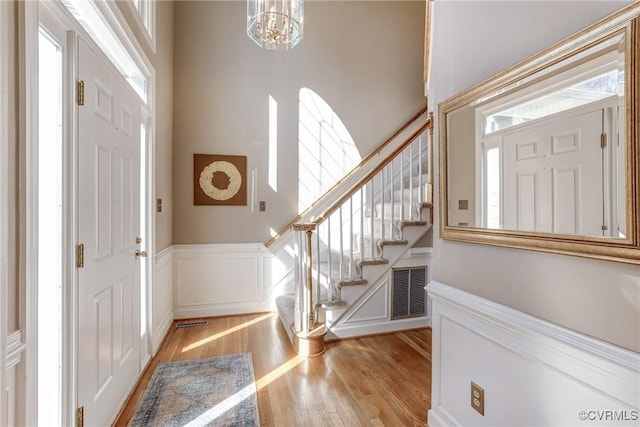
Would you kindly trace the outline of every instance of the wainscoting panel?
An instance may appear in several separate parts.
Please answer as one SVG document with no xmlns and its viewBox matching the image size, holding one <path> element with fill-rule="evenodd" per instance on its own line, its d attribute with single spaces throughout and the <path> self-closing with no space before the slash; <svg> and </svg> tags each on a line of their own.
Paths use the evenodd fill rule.
<svg viewBox="0 0 640 427">
<path fill-rule="evenodd" d="M 281 263 L 261 244 L 220 244 L 218 245 L 174 245 L 174 256 L 173 286 L 174 292 L 174 317 L 179 318 L 188 318 L 226 315 L 273 310 L 273 294 L 278 294 L 286 281 L 291 279 L 290 268 Z"/>
<path fill-rule="evenodd" d="M 0 414 L 2 416 L 0 424 L 10 426 L 16 425 L 16 413 L 17 391 L 16 372 L 17 366 L 22 360 L 22 354 L 26 346 L 22 341 L 21 331 L 17 330 L 7 335 L 6 362 L 6 390 L 2 391 L 6 393 L 7 403 L 7 414 Z"/>
<path fill-rule="evenodd" d="M 426 287 L 432 303 L 431 319 L 433 324 L 432 406 L 427 420 L 430 426 L 557 425 L 638 425 L 640 398 L 640 355 L 572 331 L 437 282 L 432 282 Z M 484 389 L 484 417 L 471 407 L 471 381 Z"/>
<path fill-rule="evenodd" d="M 172 324 L 173 320 L 173 289 L 172 285 L 173 275 L 173 247 L 168 247 L 157 254 L 155 260 L 153 289 L 152 294 L 152 338 L 153 354 L 156 353 L 161 343 Z"/>
</svg>

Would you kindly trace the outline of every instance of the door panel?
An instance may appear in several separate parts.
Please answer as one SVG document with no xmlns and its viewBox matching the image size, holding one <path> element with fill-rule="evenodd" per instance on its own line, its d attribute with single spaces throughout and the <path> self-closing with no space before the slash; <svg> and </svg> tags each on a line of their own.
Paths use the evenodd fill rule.
<svg viewBox="0 0 640 427">
<path fill-rule="evenodd" d="M 139 130 L 133 124 L 140 121 L 138 100 L 122 77 L 113 71 L 81 40 L 79 46 L 79 79 L 85 81 L 85 104 L 79 107 L 78 149 L 78 228 L 79 242 L 85 244 L 84 267 L 78 270 L 78 406 L 84 406 L 85 425 L 109 425 L 140 371 L 140 324 L 139 320 L 140 294 L 139 266 L 135 254 L 139 223 Z"/>
<path fill-rule="evenodd" d="M 504 229 L 586 235 L 602 235 L 603 215 L 603 154 L 600 142 L 603 126 L 604 110 L 598 109 L 589 112 L 563 118 L 506 134 L 503 139 L 504 155 Z M 593 171 L 583 175 L 583 170 Z"/>
</svg>

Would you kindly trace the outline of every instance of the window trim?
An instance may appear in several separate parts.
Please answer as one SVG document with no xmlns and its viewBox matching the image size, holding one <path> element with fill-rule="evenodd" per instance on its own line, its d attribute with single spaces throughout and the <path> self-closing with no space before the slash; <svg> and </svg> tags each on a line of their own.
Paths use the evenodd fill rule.
<svg viewBox="0 0 640 427">
<path fill-rule="evenodd" d="M 146 79 L 147 83 L 146 92 L 146 99 L 135 91 L 138 97 L 153 111 L 155 108 L 155 71 L 151 62 L 145 53 L 143 49 L 115 2 L 105 2 L 97 0 L 85 0 L 96 12 L 104 24 L 121 45 L 123 49 Z M 105 50 L 102 43 L 91 36 L 85 27 L 80 23 L 69 9 L 63 0 L 61 4 L 62 7 L 71 20 L 75 22 L 81 31 L 78 32 L 83 35 L 95 45 L 114 66 L 119 71 L 122 67 L 117 64 Z"/>
<path fill-rule="evenodd" d="M 137 28 L 144 36 L 146 42 L 153 53 L 157 53 L 156 46 L 156 2 L 153 0 L 139 0 L 141 5 L 144 6 L 144 11 L 137 8 L 132 0 L 127 0 L 122 2 L 135 18 L 135 24 Z M 145 14 L 147 15 L 148 25 L 145 22 Z"/>
</svg>

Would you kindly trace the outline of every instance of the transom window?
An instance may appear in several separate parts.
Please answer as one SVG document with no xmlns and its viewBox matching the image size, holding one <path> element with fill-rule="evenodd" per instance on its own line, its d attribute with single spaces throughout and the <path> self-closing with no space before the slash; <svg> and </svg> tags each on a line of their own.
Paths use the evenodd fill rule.
<svg viewBox="0 0 640 427">
<path fill-rule="evenodd" d="M 561 89 L 518 104 L 485 116 L 485 135 L 505 129 L 515 125 L 544 117 L 607 98 L 613 95 L 622 96 L 624 91 L 624 73 L 617 69 L 595 76 Z"/>
<path fill-rule="evenodd" d="M 149 104 L 150 100 L 149 86 L 150 74 L 142 62 L 135 59 L 114 31 L 97 2 L 84 0 L 62 0 L 67 8 L 111 61 L 145 103 Z M 143 0 L 139 0 L 140 3 L 147 3 Z"/>
</svg>

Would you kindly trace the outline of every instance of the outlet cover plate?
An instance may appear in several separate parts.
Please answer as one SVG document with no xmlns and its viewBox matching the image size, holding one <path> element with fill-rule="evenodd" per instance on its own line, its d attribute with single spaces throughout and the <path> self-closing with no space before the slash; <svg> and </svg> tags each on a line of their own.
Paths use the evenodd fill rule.
<svg viewBox="0 0 640 427">
<path fill-rule="evenodd" d="M 471 405 L 473 409 L 474 409 L 484 417 L 484 389 L 479 386 L 473 382 L 471 382 Z"/>
</svg>

